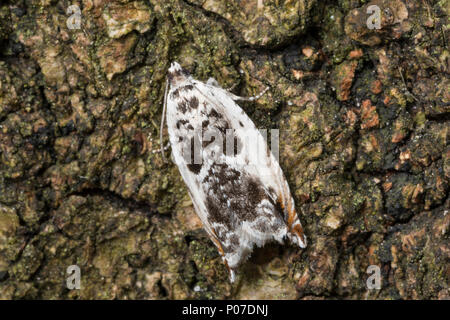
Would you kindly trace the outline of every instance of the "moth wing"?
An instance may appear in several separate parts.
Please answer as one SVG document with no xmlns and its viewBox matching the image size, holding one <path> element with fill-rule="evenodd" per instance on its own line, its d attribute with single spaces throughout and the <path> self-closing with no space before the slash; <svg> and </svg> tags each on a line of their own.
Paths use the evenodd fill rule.
<svg viewBox="0 0 450 320">
<path fill-rule="evenodd" d="M 210 235 L 213 233 L 207 219 L 208 213 L 204 203 L 205 195 L 202 188 L 199 187 L 200 182 L 197 177 L 188 169 L 186 160 L 183 156 L 183 144 L 178 140 L 180 136 L 186 139 L 193 138 L 193 132 L 177 128 L 177 119 L 180 119 L 180 115 L 177 111 L 177 106 L 180 100 L 171 98 L 169 93 L 169 97 L 167 101 L 167 122 L 170 142 L 172 147 L 172 154 L 174 162 L 177 164 L 181 175 L 186 184 L 194 206 L 205 228 Z"/>
<path fill-rule="evenodd" d="M 181 102 L 181 98 L 173 98 L 169 92 L 167 103 L 167 123 L 172 151 L 173 160 L 177 165 L 181 175 L 186 185 L 195 210 L 203 225 L 208 235 L 218 249 L 230 274 L 231 280 L 234 281 L 234 271 L 230 269 L 224 257 L 224 251 L 222 245 L 208 219 L 208 211 L 206 207 L 206 196 L 205 191 L 202 186 L 202 175 L 194 174 L 188 167 L 189 164 L 183 155 L 183 144 L 179 142 L 179 137 L 183 137 L 184 141 L 195 138 L 196 131 L 190 130 L 186 130 L 186 125 L 177 126 L 177 122 L 184 117 L 177 108 L 178 104 Z M 203 97 L 194 89 L 192 94 L 196 94 L 200 102 L 198 103 L 203 103 Z M 200 119 L 200 124 L 203 119 L 199 107 L 197 116 L 193 118 Z M 195 121 L 191 117 L 190 122 Z"/>
<path fill-rule="evenodd" d="M 231 128 L 236 129 L 238 133 L 241 132 L 246 140 L 242 145 L 242 154 L 249 156 L 248 162 L 242 159 L 239 161 L 234 161 L 235 168 L 242 172 L 247 172 L 248 174 L 258 176 L 267 189 L 272 188 L 278 198 L 277 200 L 285 212 L 285 220 L 291 232 L 288 236 L 291 240 L 302 248 L 306 247 L 306 239 L 295 209 L 295 204 L 290 192 L 289 186 L 278 162 L 267 146 L 267 142 L 258 130 L 253 122 L 239 105 L 235 101 L 235 96 L 222 88 L 195 80 L 193 80 L 198 89 L 206 95 L 208 99 L 215 101 L 220 108 L 219 112 L 225 116 L 231 124 Z M 227 158 L 228 162 L 233 162 L 233 159 Z M 258 151 L 255 152 L 254 146 Z"/>
<path fill-rule="evenodd" d="M 242 154 L 250 156 L 249 161 L 240 161 L 235 163 L 242 172 L 247 172 L 259 176 L 265 185 L 273 187 L 277 194 L 284 194 L 286 198 L 290 198 L 290 194 L 289 189 L 283 188 L 284 184 L 287 184 L 278 162 L 267 147 L 267 143 L 252 121 L 245 112 L 235 101 L 232 94 L 222 88 L 211 85 L 205 84 L 199 81 L 194 81 L 202 92 L 206 92 L 211 100 L 219 101 L 220 113 L 225 115 L 230 124 L 232 129 L 236 129 L 237 134 L 242 136 L 243 141 L 242 148 Z M 227 161 L 233 161 L 228 158 Z"/>
</svg>

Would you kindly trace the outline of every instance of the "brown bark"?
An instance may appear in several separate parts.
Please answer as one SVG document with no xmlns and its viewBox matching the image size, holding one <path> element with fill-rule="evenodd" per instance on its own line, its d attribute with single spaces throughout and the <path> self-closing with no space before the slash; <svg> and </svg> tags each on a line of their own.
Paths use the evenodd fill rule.
<svg viewBox="0 0 450 320">
<path fill-rule="evenodd" d="M 449 187 L 450 169 L 449 126 L 449 100 L 448 1 L 375 0 L 369 3 L 357 0 L 327 1 L 265 1 L 247 0 L 238 2 L 189 0 L 53 1 L 22 0 L 5 2 L 0 8 L 0 298 L 109 299 L 259 298 L 280 299 L 353 298 L 382 299 L 449 299 Z M 158 151 L 163 92 L 167 67 L 176 59 L 198 79 L 216 78 L 225 89 L 237 84 L 234 93 L 251 96 L 268 85 L 271 89 L 261 100 L 241 105 L 260 128 L 280 128 L 280 163 L 286 175 L 309 241 L 306 250 L 273 244 L 256 250 L 249 261 L 241 267 L 237 285 L 230 285 L 225 267 L 199 222 L 174 163 L 164 163 Z M 81 290 L 70 290 L 66 288 L 67 266 L 78 265 L 81 270 Z M 369 289 L 366 284 L 369 265 L 381 268 L 381 289 Z M 380 29 L 369 29 L 367 23 L 369 5 L 377 5 L 381 10 Z M 70 4 L 80 8 L 80 28 L 70 29 L 66 20 L 76 12 L 66 13 Z"/>
</svg>

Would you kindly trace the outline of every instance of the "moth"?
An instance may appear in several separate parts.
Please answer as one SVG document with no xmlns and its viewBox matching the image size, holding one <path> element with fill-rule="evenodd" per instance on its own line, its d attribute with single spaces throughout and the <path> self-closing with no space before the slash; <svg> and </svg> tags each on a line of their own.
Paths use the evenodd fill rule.
<svg viewBox="0 0 450 320">
<path fill-rule="evenodd" d="M 173 62 L 168 71 L 164 100 L 163 119 L 161 125 L 161 136 L 165 114 L 173 158 L 187 187 L 195 209 L 208 235 L 217 248 L 229 273 L 230 281 L 235 282 L 235 273 L 240 264 L 248 258 L 255 245 L 259 247 L 270 241 L 282 243 L 286 239 L 302 248 L 306 248 L 307 242 L 288 185 L 278 162 L 268 148 L 265 139 L 252 121 L 235 101 L 242 100 L 255 100 L 265 92 L 256 97 L 248 98 L 239 97 L 220 87 L 215 79 L 211 79 L 206 83 L 194 79 L 177 62 Z"/>
</svg>

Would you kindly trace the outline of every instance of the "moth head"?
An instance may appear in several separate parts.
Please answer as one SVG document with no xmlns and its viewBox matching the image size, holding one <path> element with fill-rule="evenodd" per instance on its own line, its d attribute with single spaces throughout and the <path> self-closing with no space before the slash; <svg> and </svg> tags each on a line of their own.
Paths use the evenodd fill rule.
<svg viewBox="0 0 450 320">
<path fill-rule="evenodd" d="M 179 63 L 175 62 L 173 62 L 170 67 L 168 71 L 168 79 L 170 83 L 172 86 L 184 81 L 191 76 L 189 74 L 185 69 L 183 69 Z"/>
</svg>

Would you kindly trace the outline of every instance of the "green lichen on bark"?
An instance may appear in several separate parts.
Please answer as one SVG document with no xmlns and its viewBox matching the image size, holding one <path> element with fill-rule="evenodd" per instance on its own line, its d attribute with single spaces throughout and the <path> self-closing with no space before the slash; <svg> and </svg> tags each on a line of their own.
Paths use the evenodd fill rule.
<svg viewBox="0 0 450 320">
<path fill-rule="evenodd" d="M 352 298 L 385 299 L 449 299 L 449 202 L 448 198 L 450 171 L 449 126 L 449 97 L 448 1 L 373 0 L 311 1 L 225 1 L 171 0 L 69 1 L 19 0 L 0 4 L 0 298 L 89 299 L 217 299 L 234 298 L 293 299 Z M 270 91 L 258 101 L 241 105 L 260 128 L 280 128 L 280 162 L 289 183 L 309 241 L 305 251 L 291 246 L 268 245 L 258 249 L 242 267 L 236 284 L 231 285 L 217 250 L 205 234 L 174 163 L 165 163 L 159 153 L 159 135 L 166 70 L 175 59 L 201 81 L 214 76 L 224 88 L 233 87 L 236 94 L 251 96 L 269 85 Z M 381 291 L 366 288 L 367 266 L 380 266 L 383 278 Z M 81 290 L 66 289 L 67 267 L 76 264 L 82 269 Z M 367 29 L 367 9 L 371 4 L 382 8 L 381 29 Z M 75 3 L 81 10 L 81 29 L 68 29 L 66 9 Z"/>
</svg>

